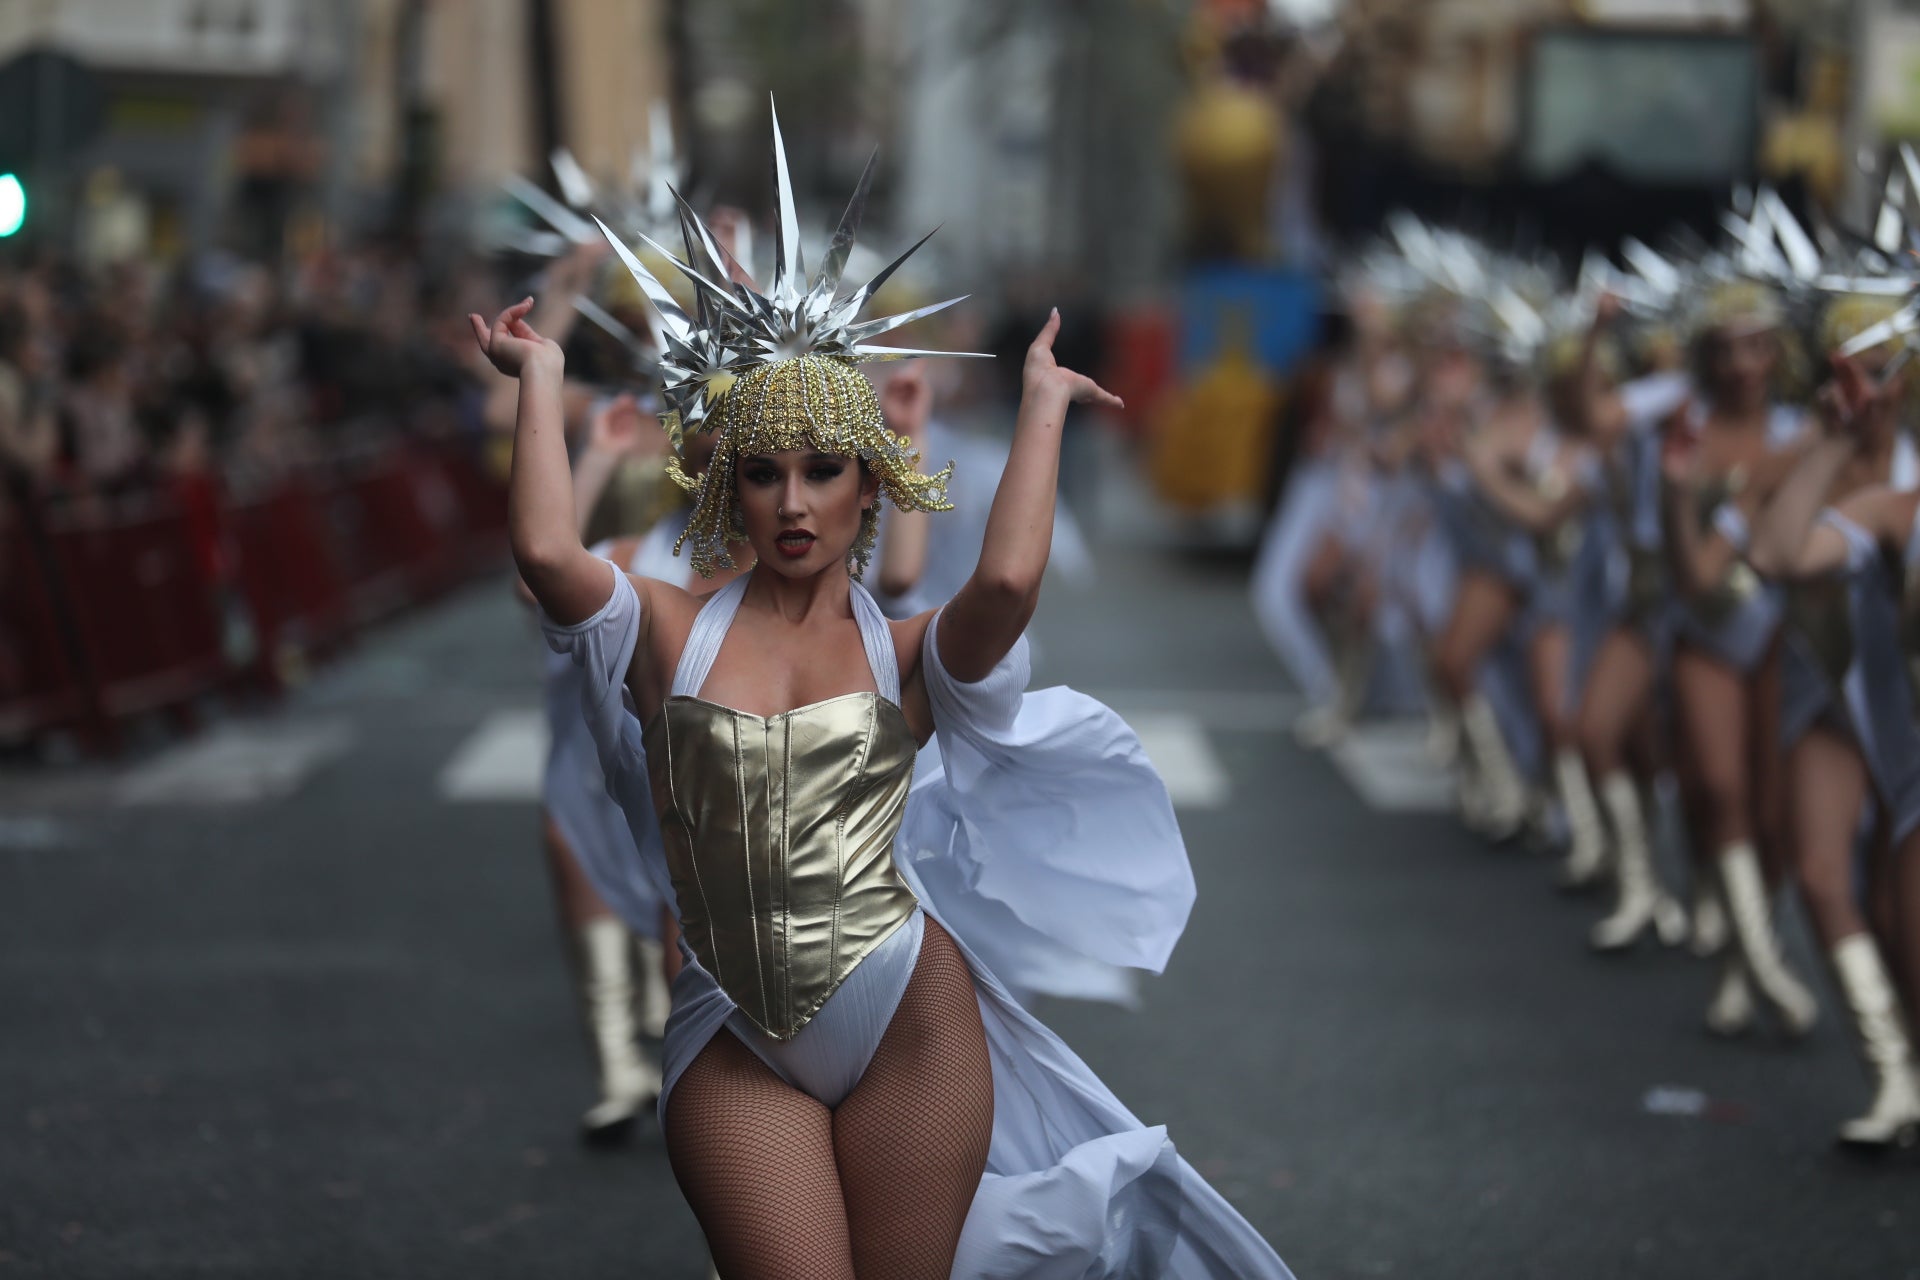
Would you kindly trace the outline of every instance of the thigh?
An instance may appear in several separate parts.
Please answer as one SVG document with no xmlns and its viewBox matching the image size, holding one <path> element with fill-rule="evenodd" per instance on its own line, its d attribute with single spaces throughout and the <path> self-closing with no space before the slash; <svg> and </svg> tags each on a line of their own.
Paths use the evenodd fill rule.
<svg viewBox="0 0 1920 1280">
<path fill-rule="evenodd" d="M 1468 572 L 1460 579 L 1454 616 L 1450 621 L 1445 642 L 1448 652 L 1465 673 L 1494 646 L 1513 621 L 1516 611 L 1516 599 L 1508 585 L 1495 576 L 1479 572 Z"/>
<path fill-rule="evenodd" d="M 929 917 L 914 974 L 883 1039 L 859 1084 L 833 1115 L 833 1139 L 859 1274 L 897 1278 L 948 1276 L 961 1231 L 985 1167 L 993 1120 L 993 1080 L 972 974 L 947 933 Z"/>
<path fill-rule="evenodd" d="M 1828 946 L 1858 928 L 1858 913 L 1854 908 L 1854 839 L 1869 787 L 1865 765 L 1853 744 L 1832 731 L 1815 727 L 1797 741 L 1788 759 L 1787 782 L 1790 847 L 1796 873 L 1807 897 L 1813 919 Z"/>
<path fill-rule="evenodd" d="M 673 1087 L 666 1113 L 665 1136 L 673 1171 L 704 1232 L 719 1272 L 730 1280 L 784 1280 L 799 1276 L 852 1280 L 855 1275 L 845 1205 L 834 1159 L 832 1114 L 818 1102 L 788 1085 L 724 1028 L 709 1041 Z"/>
<path fill-rule="evenodd" d="M 1569 736 L 1569 662 L 1571 650 L 1569 632 L 1563 624 L 1549 623 L 1538 626 L 1532 638 L 1528 653 L 1532 692 L 1538 714 L 1553 746 L 1557 748 L 1565 744 Z"/>
<path fill-rule="evenodd" d="M 1348 556 L 1336 537 L 1329 533 L 1322 536 L 1306 560 L 1300 579 L 1302 595 L 1314 608 L 1324 608 L 1338 591 L 1348 566 Z"/>
<path fill-rule="evenodd" d="M 1588 745 L 1590 754 L 1603 754 L 1616 762 L 1632 728 L 1646 710 L 1654 676 L 1652 656 L 1643 640 L 1628 630 L 1615 630 L 1603 637 L 1589 671 L 1578 716 L 1580 735 Z"/>
<path fill-rule="evenodd" d="M 1717 794 L 1746 795 L 1749 700 L 1739 672 L 1718 660 L 1681 645 L 1674 655 L 1674 685 L 1677 719 L 1691 760 L 1686 773 Z"/>
<path fill-rule="evenodd" d="M 1786 825 L 1785 754 L 1781 742 L 1783 724 L 1781 650 L 1777 639 L 1763 660 L 1747 678 L 1748 772 L 1755 804 L 1757 824 L 1764 843 L 1777 843 Z"/>
</svg>

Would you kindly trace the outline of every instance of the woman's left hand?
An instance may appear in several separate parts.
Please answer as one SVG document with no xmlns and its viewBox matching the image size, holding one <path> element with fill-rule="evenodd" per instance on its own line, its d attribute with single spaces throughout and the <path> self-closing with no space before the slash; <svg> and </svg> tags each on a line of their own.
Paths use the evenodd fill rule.
<svg viewBox="0 0 1920 1280">
<path fill-rule="evenodd" d="M 1023 371 L 1023 398 L 1053 395 L 1062 396 L 1068 403 L 1097 405 L 1117 410 L 1124 409 L 1124 401 L 1101 387 L 1090 377 L 1059 366 L 1054 358 L 1052 347 L 1062 323 L 1056 307 L 1041 331 L 1029 348 Z"/>
</svg>

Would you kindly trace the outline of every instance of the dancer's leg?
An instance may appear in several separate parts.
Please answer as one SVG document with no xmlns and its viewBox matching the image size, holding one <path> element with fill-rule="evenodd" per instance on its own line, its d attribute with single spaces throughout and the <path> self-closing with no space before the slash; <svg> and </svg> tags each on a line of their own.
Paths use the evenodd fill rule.
<svg viewBox="0 0 1920 1280">
<path fill-rule="evenodd" d="M 845 1203 L 835 1162 L 832 1113 L 819 1102 L 786 1084 L 729 1031 L 719 1031 L 677 1081 L 666 1113 L 665 1136 L 673 1171 L 703 1230 L 718 1271 L 727 1280 L 790 1280 L 795 1277 L 854 1280 L 855 1272 Z"/>
<path fill-rule="evenodd" d="M 1724 1017 L 1738 975 L 1732 966 L 1736 961 L 1778 1012 L 1789 1032 L 1805 1033 L 1817 1018 L 1818 1006 L 1812 993 L 1787 965 L 1772 925 L 1771 892 L 1756 847 L 1755 749 L 1751 737 L 1763 728 L 1755 723 L 1756 693 L 1736 669 L 1714 657 L 1682 645 L 1674 656 L 1674 681 L 1678 716 L 1690 765 L 1682 777 L 1696 787 L 1714 843 L 1715 866 L 1737 947 L 1708 1010 L 1708 1025 L 1719 1032 L 1737 1029 L 1744 1021 Z"/>
<path fill-rule="evenodd" d="M 833 1139 L 857 1269 L 861 1276 L 935 1280 L 949 1275 L 962 1228 L 984 1171 L 993 1126 L 993 1076 L 971 972 L 946 932 L 929 918 L 914 974 L 877 1051 L 860 1082 L 832 1116 Z"/>
<path fill-rule="evenodd" d="M 1575 719 L 1575 734 L 1591 777 L 1598 781 L 1624 768 L 1630 735 L 1646 708 L 1654 677 L 1653 654 L 1644 640 L 1634 631 L 1619 629 L 1603 638 L 1595 656 Z"/>
<path fill-rule="evenodd" d="M 1795 877 L 1822 945 L 1830 951 L 1841 940 L 1868 929 L 1856 895 L 1853 849 L 1861 810 L 1868 796 L 1868 781 L 1864 763 L 1853 743 L 1831 730 L 1817 727 L 1808 731 L 1794 746 L 1788 763 L 1792 849 Z"/>
</svg>

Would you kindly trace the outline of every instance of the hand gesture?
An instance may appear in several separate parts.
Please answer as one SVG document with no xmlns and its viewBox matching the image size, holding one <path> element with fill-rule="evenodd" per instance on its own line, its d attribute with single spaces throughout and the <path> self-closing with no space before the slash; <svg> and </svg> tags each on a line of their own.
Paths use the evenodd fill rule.
<svg viewBox="0 0 1920 1280">
<path fill-rule="evenodd" d="M 470 313 L 468 318 L 479 347 L 496 369 L 504 375 L 518 378 L 532 364 L 549 364 L 556 373 L 565 362 L 561 349 L 556 343 L 541 336 L 526 323 L 525 317 L 534 305 L 534 299 L 529 297 L 501 311 L 490 329 L 479 314 Z"/>
<path fill-rule="evenodd" d="M 599 402 L 592 412 L 589 423 L 588 448 L 605 454 L 622 457 L 640 452 L 645 447 L 646 437 L 642 415 L 634 395 L 623 393 Z"/>
<path fill-rule="evenodd" d="M 1596 328 L 1603 328 L 1612 324 L 1623 312 L 1623 300 L 1609 290 L 1601 293 L 1595 304 L 1594 324 Z"/>
<path fill-rule="evenodd" d="M 1818 397 L 1819 418 L 1828 435 L 1850 437 L 1858 444 L 1883 439 L 1893 428 L 1902 380 L 1898 375 L 1878 384 L 1853 358 L 1837 355 L 1832 358 L 1834 376 Z"/>
<path fill-rule="evenodd" d="M 924 431 L 930 417 L 932 402 L 932 390 L 924 370 L 918 363 L 900 366 L 887 378 L 880 391 L 881 408 L 889 429 L 909 439 L 917 439 Z"/>
<path fill-rule="evenodd" d="M 1068 403 L 1093 404 L 1113 409 L 1124 409 L 1124 401 L 1102 388 L 1092 378 L 1057 365 L 1051 347 L 1059 331 L 1061 321 L 1057 307 L 1052 310 L 1047 322 L 1028 350 L 1023 370 L 1023 398 L 1047 395 L 1062 396 Z"/>
</svg>

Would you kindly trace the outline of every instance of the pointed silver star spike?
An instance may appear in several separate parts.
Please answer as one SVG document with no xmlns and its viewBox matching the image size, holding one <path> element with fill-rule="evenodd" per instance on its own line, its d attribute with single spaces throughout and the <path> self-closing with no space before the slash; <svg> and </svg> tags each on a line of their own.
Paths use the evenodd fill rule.
<svg viewBox="0 0 1920 1280">
<path fill-rule="evenodd" d="M 1873 242 L 1881 252 L 1891 255 L 1903 249 L 1906 236 L 1905 206 L 1907 195 L 1907 181 L 1903 167 L 1893 167 L 1888 173 L 1873 233 Z"/>
<path fill-rule="evenodd" d="M 674 201 L 672 186 L 681 177 L 668 108 L 664 102 L 656 100 L 650 104 L 648 113 L 649 145 L 647 161 L 645 189 L 647 212 L 657 222 L 665 222 L 673 217 Z"/>
<path fill-rule="evenodd" d="M 1904 178 L 1905 198 L 1902 207 L 1907 225 L 1909 243 L 1913 238 L 1913 230 L 1920 222 L 1920 156 L 1911 144 L 1902 143 L 1899 150 L 1899 171 Z"/>
<path fill-rule="evenodd" d="M 554 232 L 532 230 L 527 228 L 515 227 L 503 230 L 490 237 L 490 243 L 497 248 L 508 249 L 523 253 L 533 257 L 552 258 L 563 256 L 568 250 L 570 243 L 566 238 Z"/>
<path fill-rule="evenodd" d="M 866 163 L 834 235 L 810 293 L 811 299 L 830 304 L 839 291 L 842 276 L 862 221 L 877 162 L 878 152 L 877 147 Z"/>
<path fill-rule="evenodd" d="M 545 221 L 556 231 L 575 244 L 589 243 L 594 237 L 593 226 L 539 187 L 516 174 L 508 176 L 503 184 L 508 193 Z"/>
<path fill-rule="evenodd" d="M 650 349 L 628 328 L 609 312 L 584 295 L 575 295 L 573 306 L 583 317 L 622 344 L 637 371 L 645 378 L 651 378 L 657 372 L 658 362 Z"/>
<path fill-rule="evenodd" d="M 1630 237 L 1622 243 L 1622 252 L 1629 264 L 1651 285 L 1660 290 L 1670 292 L 1678 290 L 1682 284 L 1680 272 L 1661 255 L 1638 239 Z"/>
<path fill-rule="evenodd" d="M 778 302 L 786 302 L 788 294 L 797 294 L 802 285 L 804 265 L 797 223 L 797 215 L 785 148 L 775 109 L 770 98 L 774 149 L 773 158 L 776 187 L 775 229 L 776 237 L 776 258 L 770 298 Z"/>
<path fill-rule="evenodd" d="M 1811 279 L 1820 272 L 1821 262 L 1820 253 L 1776 191 L 1769 187 L 1761 189 L 1759 199 L 1765 209 L 1774 235 L 1795 277 L 1803 281 Z"/>
<path fill-rule="evenodd" d="M 1920 304 L 1909 304 L 1887 320 L 1872 326 L 1841 346 L 1839 354 L 1852 358 L 1891 340 L 1911 337 L 1920 327 Z"/>
<path fill-rule="evenodd" d="M 593 208 L 597 202 L 594 184 L 568 148 L 558 147 L 549 155 L 550 165 L 563 198 L 572 208 L 583 210 Z"/>
</svg>

